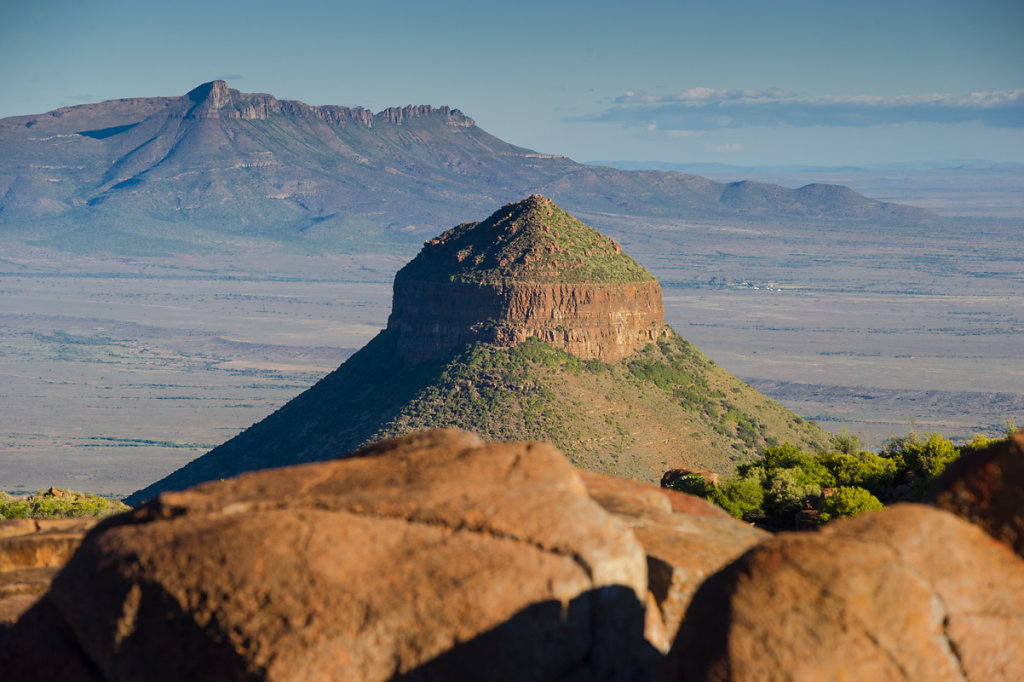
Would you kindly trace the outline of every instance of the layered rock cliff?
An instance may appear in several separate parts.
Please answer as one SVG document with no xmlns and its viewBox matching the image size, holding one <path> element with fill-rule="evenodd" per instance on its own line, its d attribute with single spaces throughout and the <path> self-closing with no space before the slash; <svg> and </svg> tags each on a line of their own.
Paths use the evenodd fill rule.
<svg viewBox="0 0 1024 682">
<path fill-rule="evenodd" d="M 532 196 L 525 200 L 504 206 L 483 222 L 463 224 L 426 243 L 419 255 L 395 276 L 393 309 L 387 327 L 399 333 L 398 351 L 405 360 L 416 362 L 440 357 L 453 349 L 478 341 L 509 347 L 535 337 L 584 359 L 617 362 L 663 334 L 664 316 L 660 285 L 646 270 L 621 251 L 621 246 L 574 218 L 544 197 Z"/>
<path fill-rule="evenodd" d="M 215 80 L 198 86 L 186 95 L 187 116 L 193 118 L 221 118 L 251 120 L 265 120 L 276 114 L 282 114 L 303 118 L 320 120 L 331 125 L 344 127 L 349 121 L 371 127 L 376 123 L 385 122 L 401 126 L 406 119 L 428 116 L 438 116 L 447 123 L 457 127 L 467 127 L 475 125 L 474 121 L 457 109 L 444 106 L 436 108 L 426 105 L 387 108 L 377 113 L 361 107 L 352 108 L 332 105 L 324 106 L 314 106 L 292 100 L 279 100 L 271 95 L 262 93 L 245 93 L 229 88 L 225 81 Z"/>
</svg>

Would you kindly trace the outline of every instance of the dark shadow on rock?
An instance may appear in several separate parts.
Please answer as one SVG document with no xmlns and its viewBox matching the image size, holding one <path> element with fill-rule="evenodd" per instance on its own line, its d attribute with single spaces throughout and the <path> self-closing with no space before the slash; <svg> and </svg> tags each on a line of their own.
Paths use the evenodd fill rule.
<svg viewBox="0 0 1024 682">
<path fill-rule="evenodd" d="M 1010 547 L 1017 555 L 1024 557 L 1024 514 L 1020 513 L 1024 505 L 1024 429 L 982 450 L 967 453 L 950 463 L 942 474 L 933 481 L 925 497 L 925 501 L 954 514 L 983 529 L 990 535 Z"/>
<path fill-rule="evenodd" d="M 621 586 L 609 586 L 588 591 L 574 598 L 567 606 L 553 600 L 536 603 L 520 611 L 502 624 L 454 647 L 433 659 L 393 679 L 397 682 L 446 682 L 452 680 L 496 681 L 519 680 L 544 681 L 653 680 L 663 657 L 644 637 L 644 608 L 631 589 Z"/>
<path fill-rule="evenodd" d="M 97 670 L 82 650 L 73 634 L 48 599 L 44 596 L 4 633 L 0 633 L 0 678 L 7 682 L 35 682 L 39 680 L 71 680 L 83 682 L 105 682 L 106 678 Z"/>
<path fill-rule="evenodd" d="M 693 595 L 676 637 L 665 659 L 658 678 L 659 682 L 674 682 L 678 680 L 701 679 L 730 679 L 730 670 L 722 669 L 722 661 L 726 661 L 727 633 L 733 616 L 729 600 L 725 596 L 733 589 L 738 559 L 703 581 Z"/>
<path fill-rule="evenodd" d="M 79 610 L 70 616 L 76 621 L 72 625 L 47 594 L 14 624 L 0 641 L 0 678 L 5 682 L 36 682 L 40 680 L 70 680 L 86 682 L 177 682 L 185 680 L 219 682 L 254 682 L 265 678 L 219 634 L 215 621 L 204 628 L 162 592 L 158 595 L 147 595 L 140 598 L 141 607 L 133 619 L 135 627 L 118 642 L 105 641 L 112 635 L 117 637 L 119 631 L 100 614 Z M 152 641 L 153 633 L 158 633 L 159 641 Z"/>
<path fill-rule="evenodd" d="M 654 680 L 663 656 L 643 638 L 644 608 L 629 588 L 614 586 L 587 591 L 564 606 L 554 599 L 531 605 L 501 624 L 392 679 L 407 682 L 463 680 L 486 681 L 522 680 L 562 682 Z M 247 682 L 267 679 L 260 668 L 239 654 L 221 635 L 214 621 L 203 628 L 171 601 L 151 594 L 141 598 L 142 607 L 134 618 L 136 628 L 113 648 L 111 642 L 85 641 L 75 632 L 90 627 L 91 614 L 75 613 L 76 624 L 71 627 L 47 596 L 25 613 L 0 642 L 0 671 L 4 682 L 30 682 L 57 679 L 91 682 L 174 681 Z M 94 623 L 93 632 L 111 633 L 111 623 Z M 160 641 L 147 641 L 157 631 Z"/>
</svg>

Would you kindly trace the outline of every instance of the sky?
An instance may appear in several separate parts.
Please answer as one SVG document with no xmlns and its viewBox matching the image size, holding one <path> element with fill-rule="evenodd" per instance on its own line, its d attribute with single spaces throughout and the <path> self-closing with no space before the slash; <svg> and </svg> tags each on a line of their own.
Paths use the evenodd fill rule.
<svg viewBox="0 0 1024 682">
<path fill-rule="evenodd" d="M 643 160 L 676 163 L 714 162 L 735 165 L 860 165 L 972 159 L 1024 163 L 1024 0 L 631 0 L 627 2 L 560 0 L 465 0 L 290 1 L 4 0 L 0 26 L 0 117 L 42 113 L 59 107 L 118 98 L 182 95 L 200 83 L 221 78 L 242 92 L 263 92 L 308 103 L 382 108 L 410 104 L 450 105 L 473 117 L 481 128 L 511 143 L 580 161 Z"/>
</svg>

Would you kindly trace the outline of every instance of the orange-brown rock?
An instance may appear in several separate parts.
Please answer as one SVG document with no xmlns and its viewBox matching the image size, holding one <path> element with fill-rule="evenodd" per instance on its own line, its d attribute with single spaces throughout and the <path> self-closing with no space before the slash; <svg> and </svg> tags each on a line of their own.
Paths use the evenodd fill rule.
<svg viewBox="0 0 1024 682">
<path fill-rule="evenodd" d="M 0 630 L 11 624 L 46 591 L 60 567 L 68 561 L 83 539 L 87 531 L 96 524 L 97 519 L 55 519 L 49 520 L 12 519 L 0 521 Z"/>
<path fill-rule="evenodd" d="M 695 594 L 669 658 L 663 680 L 853 680 L 1007 681 L 1024 679 L 1024 561 L 977 528 L 947 512 L 922 505 L 907 504 L 831 523 L 818 532 L 780 534 L 758 545 L 704 583 Z"/>
<path fill-rule="evenodd" d="M 24 569 L 62 566 L 71 556 L 90 527 L 96 524 L 97 519 L 43 519 L 39 520 L 15 519 L 0 522 L 0 572 L 4 572 Z"/>
<path fill-rule="evenodd" d="M 675 484 L 686 478 L 693 476 L 698 476 L 708 485 L 719 485 L 719 474 L 705 470 L 695 469 L 678 468 L 666 471 L 662 476 L 660 486 L 664 488 L 673 488 Z"/>
<path fill-rule="evenodd" d="M 56 567 L 44 567 L 46 568 L 25 569 L 0 573 L 0 635 L 39 599 L 42 594 L 46 592 L 60 568 Z"/>
<path fill-rule="evenodd" d="M 647 484 L 581 470 L 580 475 L 593 498 L 606 510 L 629 524 L 647 555 L 649 600 L 654 608 L 647 614 L 646 637 L 660 651 L 667 652 L 675 637 L 694 592 L 704 580 L 754 545 L 770 537 L 768 533 L 737 520 L 719 508 L 697 497 Z"/>
<path fill-rule="evenodd" d="M 393 308 L 387 327 L 399 332 L 398 355 L 413 362 L 440 357 L 454 349 L 477 341 L 512 347 L 534 336 L 582 358 L 615 363 L 663 334 L 664 314 L 660 284 L 622 250 L 619 245 L 571 216 L 545 197 L 533 196 L 501 208 L 485 221 L 460 225 L 426 243 L 419 255 L 395 276 Z"/>
<path fill-rule="evenodd" d="M 664 315 L 661 289 L 657 281 L 612 284 L 600 283 L 551 284 L 514 282 L 494 284 L 437 283 L 409 281 L 395 278 L 394 311 L 388 327 L 400 331 L 398 349 L 401 356 L 413 362 L 439 357 L 456 348 L 476 342 L 485 342 L 507 347 L 517 345 L 532 336 L 584 359 L 598 359 L 605 362 L 616 362 L 656 339 L 664 332 Z"/>
<path fill-rule="evenodd" d="M 972 522 L 1013 549 L 1019 555 L 1024 557 L 1024 429 L 1007 439 L 985 450 L 964 455 L 949 465 L 946 470 L 931 486 L 928 497 L 934 504 Z"/>
<path fill-rule="evenodd" d="M 202 680 L 575 679 L 649 679 L 656 654 L 641 636 L 647 571 L 644 554 L 627 525 L 602 510 L 589 496 L 576 471 L 557 450 L 543 443 L 484 444 L 464 432 L 436 432 L 380 443 L 345 459 L 258 472 L 162 496 L 130 513 L 101 523 L 89 536 L 47 593 L 0 641 L 0 667 L 6 666 L 5 681 L 43 678 L 56 672 L 50 660 L 91 670 L 98 680 Z"/>
</svg>

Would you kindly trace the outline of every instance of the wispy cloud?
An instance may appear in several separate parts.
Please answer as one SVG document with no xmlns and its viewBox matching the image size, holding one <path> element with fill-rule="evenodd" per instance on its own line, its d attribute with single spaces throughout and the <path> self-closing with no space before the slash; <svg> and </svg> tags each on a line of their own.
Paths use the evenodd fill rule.
<svg viewBox="0 0 1024 682">
<path fill-rule="evenodd" d="M 626 125 L 651 126 L 663 131 L 694 131 L 772 125 L 862 127 L 916 122 L 939 123 L 979 122 L 990 127 L 1024 128 L 1024 89 L 976 92 L 965 94 L 932 93 L 894 96 L 852 95 L 824 96 L 803 96 L 787 90 L 725 90 L 706 88 L 695 88 L 673 95 L 651 95 L 635 92 L 627 92 L 614 100 L 613 106 L 587 120 L 619 122 Z"/>
<path fill-rule="evenodd" d="M 704 131 L 692 130 L 679 130 L 671 129 L 666 132 L 670 137 L 679 138 L 689 138 L 698 137 L 704 134 Z"/>
<path fill-rule="evenodd" d="M 707 146 L 707 151 L 727 153 L 735 153 L 743 151 L 744 149 L 743 145 L 738 143 L 726 143 L 722 144 L 715 144 Z"/>
</svg>

